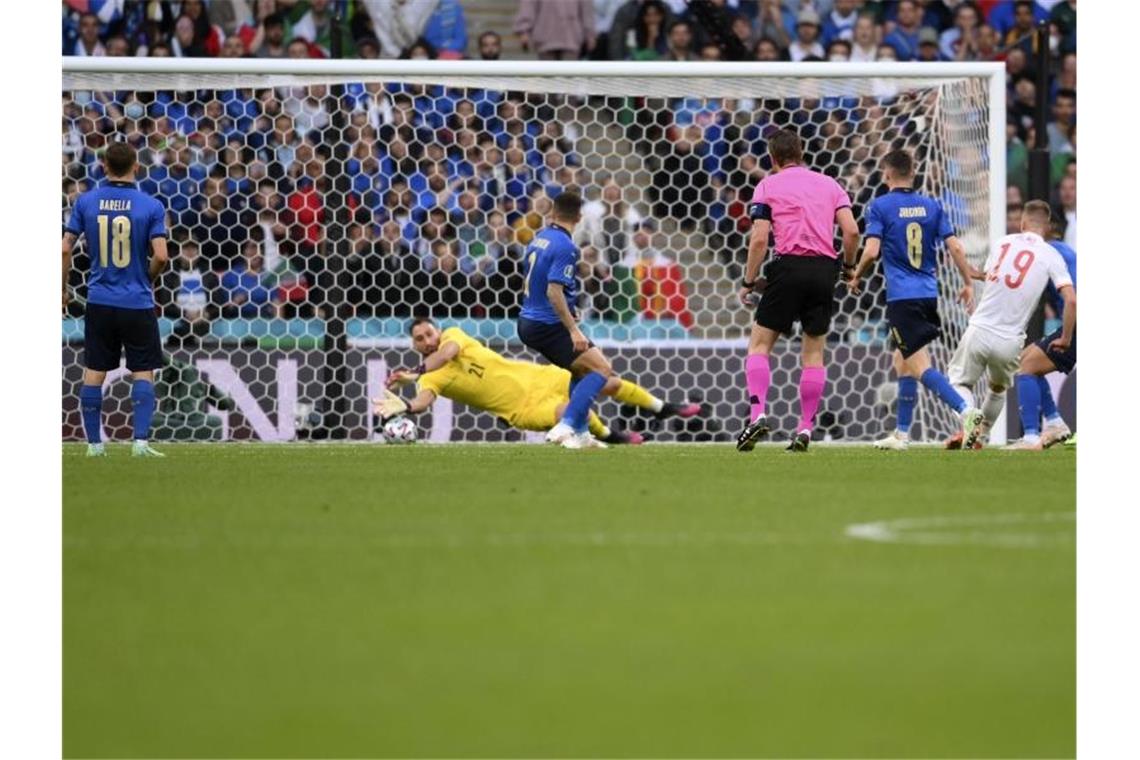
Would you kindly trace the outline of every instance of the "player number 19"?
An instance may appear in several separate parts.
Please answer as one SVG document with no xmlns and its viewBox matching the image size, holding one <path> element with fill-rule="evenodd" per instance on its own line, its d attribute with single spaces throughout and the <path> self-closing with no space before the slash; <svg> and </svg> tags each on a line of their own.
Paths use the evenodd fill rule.
<svg viewBox="0 0 1140 760">
<path fill-rule="evenodd" d="M 130 263 L 131 247 L 130 243 L 131 225 L 129 216 L 121 215 L 112 218 L 105 215 L 97 216 L 99 228 L 99 253 L 100 263 L 103 268 L 108 267 L 108 256 L 115 267 L 124 268 Z"/>
<path fill-rule="evenodd" d="M 911 222 L 906 226 L 907 248 L 907 252 L 909 260 L 912 266 L 917 269 L 921 269 L 923 258 L 923 233 L 921 225 L 916 222 Z"/>
</svg>

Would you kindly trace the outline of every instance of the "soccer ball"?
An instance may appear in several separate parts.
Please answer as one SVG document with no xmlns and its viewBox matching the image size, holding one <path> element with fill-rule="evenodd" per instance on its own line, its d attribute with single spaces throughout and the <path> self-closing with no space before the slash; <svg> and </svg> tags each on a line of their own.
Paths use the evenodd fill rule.
<svg viewBox="0 0 1140 760">
<path fill-rule="evenodd" d="M 416 426 L 414 422 L 406 417 L 400 416 L 390 420 L 384 424 L 383 429 L 384 438 L 387 443 L 394 444 L 407 444 L 414 443 L 416 439 Z"/>
</svg>

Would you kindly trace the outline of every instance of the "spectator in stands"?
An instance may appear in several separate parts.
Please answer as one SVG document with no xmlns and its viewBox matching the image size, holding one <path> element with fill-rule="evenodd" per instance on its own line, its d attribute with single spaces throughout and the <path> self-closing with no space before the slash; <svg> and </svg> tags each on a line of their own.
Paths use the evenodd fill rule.
<svg viewBox="0 0 1140 760">
<path fill-rule="evenodd" d="M 306 38 L 296 37 L 289 42 L 286 48 L 286 57 L 292 59 L 307 59 L 315 57 L 310 44 Z"/>
<path fill-rule="evenodd" d="M 421 35 L 439 52 L 441 58 L 461 58 L 465 55 L 468 43 L 466 21 L 460 0 L 439 0 L 437 7 L 428 20 Z"/>
<path fill-rule="evenodd" d="M 177 321 L 173 332 L 180 337 L 189 335 L 200 337 L 208 333 L 210 321 L 218 316 L 218 308 L 214 301 L 219 280 L 201 256 L 198 242 L 190 237 L 179 242 L 177 255 L 173 259 L 170 266 L 163 274 L 156 290 L 156 299 L 164 317 Z"/>
<path fill-rule="evenodd" d="M 201 42 L 195 38 L 195 23 L 188 15 L 181 15 L 175 23 L 175 32 L 171 41 L 172 51 L 175 57 L 201 57 L 206 55 L 205 49 Z"/>
<path fill-rule="evenodd" d="M 754 40 L 752 24 L 749 18 L 743 14 L 737 14 L 733 16 L 730 28 L 731 32 L 741 44 L 745 50 L 752 50 L 754 46 Z M 702 47 L 702 58 L 703 56 L 703 48 L 710 46 L 717 47 L 719 56 L 719 47 L 710 41 L 706 41 Z"/>
<path fill-rule="evenodd" d="M 485 31 L 480 36 L 478 41 L 479 49 L 479 58 L 482 60 L 499 60 L 501 56 L 502 47 L 500 35 L 496 32 L 492 31 Z"/>
<path fill-rule="evenodd" d="M 161 41 L 151 46 L 148 53 L 149 57 L 162 58 L 167 57 L 171 57 L 173 54 L 171 47 L 168 43 Z"/>
<path fill-rule="evenodd" d="M 200 45 L 204 56 L 215 57 L 219 55 L 225 35 L 221 27 L 211 22 L 209 12 L 203 0 L 183 0 L 181 7 L 182 15 L 190 18 L 194 27 L 193 44 Z"/>
<path fill-rule="evenodd" d="M 246 53 L 244 44 L 240 38 L 235 35 L 226 38 L 220 56 L 221 58 L 238 58 L 245 57 Z"/>
<path fill-rule="evenodd" d="M 883 43 L 892 47 L 895 51 L 897 60 L 907 61 L 915 59 L 918 55 L 919 37 L 922 19 L 922 13 L 917 0 L 899 0 L 896 9 L 896 18 L 894 30 L 884 37 Z"/>
<path fill-rule="evenodd" d="M 105 47 L 107 57 L 125 57 L 130 55 L 130 46 L 126 38 L 121 35 L 115 35 L 108 38 Z"/>
<path fill-rule="evenodd" d="M 437 240 L 433 243 L 431 253 L 425 271 L 417 274 L 413 281 L 414 286 L 423 305 L 434 312 L 441 310 L 451 317 L 466 316 L 471 299 L 467 297 L 466 279 L 459 269 L 458 241 Z"/>
<path fill-rule="evenodd" d="M 859 15 L 859 3 L 855 0 L 836 0 L 832 9 L 823 19 L 821 34 L 821 43 L 829 46 L 835 39 L 851 40 Z"/>
<path fill-rule="evenodd" d="M 1064 54 L 1076 51 L 1076 36 L 1077 18 L 1075 4 L 1075 0 L 1061 0 L 1054 4 L 1050 13 L 1050 21 L 1055 24 L 1061 35 L 1058 51 Z"/>
<path fill-rule="evenodd" d="M 827 52 L 827 60 L 833 62 L 846 62 L 851 59 L 852 47 L 851 43 L 843 39 L 835 39 L 828 45 Z"/>
<path fill-rule="evenodd" d="M 1034 0 L 1016 0 L 1013 6 L 1013 25 L 1005 34 L 1004 44 L 1005 48 L 1013 48 L 1023 42 L 1025 38 L 1033 34 L 1035 19 Z"/>
<path fill-rule="evenodd" d="M 820 29 L 820 22 L 819 15 L 811 6 L 802 10 L 797 17 L 796 37 L 788 47 L 788 52 L 792 61 L 797 62 L 810 58 L 822 60 L 825 51 L 819 41 Z"/>
<path fill-rule="evenodd" d="M 1076 91 L 1071 89 L 1063 89 L 1058 91 L 1052 109 L 1053 120 L 1048 123 L 1047 130 L 1050 154 L 1069 153 L 1074 153 L 1075 149 L 1072 139 L 1075 127 L 1076 105 Z"/>
<path fill-rule="evenodd" d="M 263 18 L 252 35 L 248 35 L 247 46 L 253 56 L 260 58 L 287 58 L 286 23 L 284 16 L 278 13 L 273 13 Z M 243 33 L 244 29 L 239 34 Z"/>
<path fill-rule="evenodd" d="M 868 14 L 860 14 L 854 25 L 852 33 L 852 47 L 850 59 L 853 62 L 868 62 L 876 60 L 878 48 L 877 39 L 877 29 L 873 17 Z"/>
<path fill-rule="evenodd" d="M 770 62 L 783 60 L 782 52 L 778 44 L 772 40 L 767 38 L 761 38 L 757 43 L 754 52 L 755 59 L 758 61 L 765 61 Z"/>
<path fill-rule="evenodd" d="M 605 261 L 612 264 L 621 260 L 629 248 L 631 236 L 642 220 L 642 216 L 634 206 L 625 202 L 622 187 L 613 176 L 606 175 L 600 178 L 602 185 L 600 196 L 584 204 L 582 208 L 582 221 L 577 230 L 576 240 L 580 246 L 589 245 L 599 251 Z"/>
<path fill-rule="evenodd" d="M 935 30 L 928 27 L 925 27 L 920 30 L 919 37 L 919 41 L 916 60 L 922 62 L 933 62 L 941 60 L 941 56 L 939 48 L 939 35 Z"/>
<path fill-rule="evenodd" d="M 966 60 L 985 61 L 993 61 L 1000 60 L 1002 56 L 999 42 L 1000 38 L 994 27 L 988 24 L 982 24 L 978 26 L 972 57 Z"/>
<path fill-rule="evenodd" d="M 669 61 L 690 61 L 695 60 L 692 49 L 693 36 L 691 28 L 687 21 L 678 20 L 673 22 L 669 28 L 668 35 L 668 50 L 663 59 Z"/>
<path fill-rule="evenodd" d="M 700 51 L 700 60 L 707 62 L 720 61 L 722 60 L 722 54 L 719 46 L 710 43 L 703 46 Z"/>
<path fill-rule="evenodd" d="M 881 61 L 899 61 L 896 49 L 892 46 L 883 42 L 877 49 L 876 60 Z"/>
<path fill-rule="evenodd" d="M 654 214 L 657 218 L 671 217 L 679 221 L 683 229 L 690 232 L 698 224 L 707 221 L 707 207 L 712 195 L 712 187 L 701 153 L 705 146 L 701 127 L 693 125 L 684 130 L 680 138 L 673 142 L 672 149 L 660 162 L 660 167 L 653 177 L 653 183 L 656 199 Z"/>
<path fill-rule="evenodd" d="M 1007 204 L 1007 221 L 1006 234 L 1017 234 L 1021 232 L 1021 219 L 1023 208 L 1022 204 Z"/>
<path fill-rule="evenodd" d="M 944 59 L 964 61 L 977 59 L 978 31 L 980 20 L 980 13 L 974 4 L 969 0 L 965 0 L 954 9 L 954 26 L 942 32 L 939 39 L 939 46 L 941 55 Z"/>
<path fill-rule="evenodd" d="M 754 24 L 755 28 L 754 37 L 761 40 L 768 40 L 775 45 L 778 51 L 787 49 L 793 38 L 798 17 L 792 12 L 782 7 L 781 0 L 760 0 L 760 8 Z M 761 60 L 780 60 L 777 58 L 757 58 Z"/>
<path fill-rule="evenodd" d="M 359 58 L 363 60 L 370 60 L 379 59 L 381 52 L 381 46 L 378 40 L 372 36 L 365 36 L 355 40 L 355 47 Z"/>
<path fill-rule="evenodd" d="M 621 261 L 622 265 L 631 269 L 641 266 L 666 266 L 672 263 L 672 259 L 664 255 L 658 248 L 653 245 L 653 236 L 656 231 L 656 224 L 650 219 L 640 221 L 630 239 L 630 245 Z"/>
<path fill-rule="evenodd" d="M 582 52 L 592 52 L 596 42 L 593 0 L 565 0 L 553 3 L 536 0 L 520 0 L 519 9 L 514 22 L 514 30 L 524 51 L 533 51 L 543 60 L 573 60 L 579 58 Z"/>
<path fill-rule="evenodd" d="M 607 36 L 608 52 L 607 59 L 612 60 L 625 60 L 630 59 L 634 50 L 637 46 L 637 29 L 643 10 L 643 5 L 657 0 L 629 0 L 618 8 L 614 15 L 614 19 Z M 661 28 L 667 28 L 673 19 L 673 15 L 669 8 L 663 4 L 658 3 L 658 10 L 664 14 Z"/>
<path fill-rule="evenodd" d="M 667 10 L 661 0 L 644 0 L 640 6 L 634 28 L 634 44 L 629 50 L 628 57 L 633 60 L 656 60 L 668 52 L 668 40 L 666 32 Z"/>
<path fill-rule="evenodd" d="M 1076 181 L 1074 176 L 1066 175 L 1061 180 L 1057 189 L 1057 196 L 1058 216 L 1065 220 L 1065 228 L 1064 241 L 1075 249 L 1077 244 L 1077 204 Z"/>
<path fill-rule="evenodd" d="M 296 37 L 301 37 L 307 40 L 319 51 L 320 57 L 329 57 L 331 53 L 332 20 L 333 16 L 331 5 L 331 0 L 308 0 L 308 9 L 295 22 L 292 27 L 292 34 Z M 351 35 L 342 32 L 342 49 L 344 57 L 355 57 L 355 49 Z"/>
<path fill-rule="evenodd" d="M 98 17 L 90 12 L 81 16 L 79 24 L 79 37 L 70 54 L 77 56 L 106 56 L 106 50 L 99 38 L 100 24 Z"/>
<path fill-rule="evenodd" d="M 376 37 L 381 45 L 383 58 L 396 58 L 420 37 L 437 4 L 432 0 L 358 0 L 370 20 Z"/>
<path fill-rule="evenodd" d="M 251 239 L 243 242 L 241 258 L 222 275 L 220 283 L 221 314 L 222 318 L 246 318 L 267 317 L 276 316 L 275 294 L 262 281 L 264 273 L 262 256 L 257 242 Z"/>
</svg>

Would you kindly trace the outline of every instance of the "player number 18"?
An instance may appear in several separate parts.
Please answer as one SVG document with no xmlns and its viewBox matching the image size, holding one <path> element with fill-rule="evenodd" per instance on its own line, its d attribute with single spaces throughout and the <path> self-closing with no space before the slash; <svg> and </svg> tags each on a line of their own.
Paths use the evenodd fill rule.
<svg viewBox="0 0 1140 760">
<path fill-rule="evenodd" d="M 131 222 L 129 216 L 121 215 L 112 218 L 105 215 L 97 216 L 99 228 L 99 253 L 100 263 L 103 268 L 108 267 L 108 256 L 115 267 L 125 268 L 130 262 L 131 250 L 130 240 L 131 230 Z"/>
<path fill-rule="evenodd" d="M 923 258 L 923 231 L 921 225 L 916 222 L 911 222 L 906 226 L 907 249 L 907 255 L 912 266 L 917 269 L 921 269 Z"/>
</svg>

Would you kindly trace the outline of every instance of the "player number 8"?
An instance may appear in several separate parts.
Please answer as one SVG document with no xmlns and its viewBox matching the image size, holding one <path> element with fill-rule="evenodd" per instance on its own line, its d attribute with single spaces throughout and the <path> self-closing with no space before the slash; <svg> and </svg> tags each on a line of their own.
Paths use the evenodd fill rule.
<svg viewBox="0 0 1140 760">
<path fill-rule="evenodd" d="M 921 225 L 916 222 L 911 222 L 906 226 L 907 248 L 907 255 L 912 266 L 917 269 L 921 269 L 923 258 L 923 233 Z"/>
<path fill-rule="evenodd" d="M 100 263 L 103 268 L 108 267 L 108 255 L 114 266 L 121 268 L 126 267 L 130 263 L 131 249 L 130 241 L 131 229 L 130 218 L 124 214 L 111 218 L 101 214 L 98 218 L 100 237 Z M 108 241 L 108 228 L 110 228 L 110 241 Z"/>
</svg>

